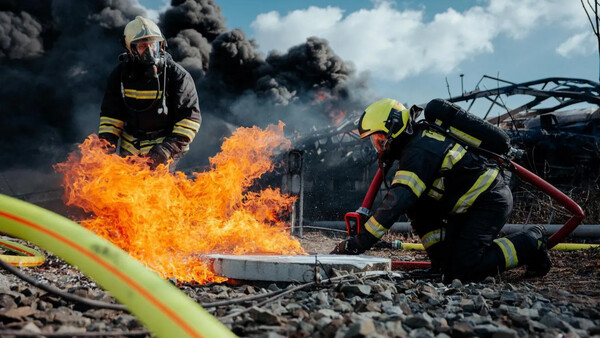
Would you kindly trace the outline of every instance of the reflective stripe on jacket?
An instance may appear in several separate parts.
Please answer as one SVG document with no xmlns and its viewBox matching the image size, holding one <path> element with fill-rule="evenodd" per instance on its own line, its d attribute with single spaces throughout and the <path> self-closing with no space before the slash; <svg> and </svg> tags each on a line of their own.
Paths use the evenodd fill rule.
<svg viewBox="0 0 600 338">
<path fill-rule="evenodd" d="M 146 154 L 152 146 L 161 143 L 174 156 L 186 152 L 201 126 L 201 117 L 196 89 L 192 76 L 182 67 L 173 61 L 167 53 L 165 57 L 166 71 L 166 85 L 163 71 L 159 74 L 158 79 L 152 78 L 147 78 L 137 70 L 134 64 L 122 63 L 113 70 L 109 77 L 101 109 L 99 131 L 99 137 L 103 138 L 114 144 L 121 139 L 121 148 L 131 154 Z M 163 109 L 163 94 L 165 104 L 167 109 Z"/>
<path fill-rule="evenodd" d="M 410 212 L 412 207 L 421 199 L 429 199 L 432 207 L 430 212 L 445 215 L 466 213 L 476 200 L 494 185 L 500 170 L 494 162 L 469 150 L 448 137 L 419 125 L 412 135 L 407 135 L 404 145 L 395 150 L 394 157 L 399 165 L 393 179 L 391 187 L 381 203 L 374 212 L 373 216 L 367 223 L 370 227 L 366 227 L 367 233 L 376 238 L 381 238 L 387 229 L 402 215 Z"/>
</svg>

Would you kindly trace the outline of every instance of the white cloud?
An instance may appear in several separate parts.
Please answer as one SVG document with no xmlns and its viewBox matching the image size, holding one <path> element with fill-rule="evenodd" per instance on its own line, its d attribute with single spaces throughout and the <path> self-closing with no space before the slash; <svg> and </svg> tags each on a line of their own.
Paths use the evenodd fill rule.
<svg viewBox="0 0 600 338">
<path fill-rule="evenodd" d="M 345 60 L 352 61 L 359 71 L 370 71 L 374 76 L 390 80 L 398 80 L 424 72 L 448 73 L 459 66 L 461 62 L 494 51 L 494 39 L 502 35 L 515 39 L 525 38 L 535 30 L 542 30 L 549 25 L 559 25 L 567 29 L 587 30 L 585 14 L 578 1 L 550 0 L 489 0 L 482 6 L 475 6 L 461 13 L 449 7 L 445 12 L 436 14 L 431 21 L 424 22 L 424 10 L 398 10 L 390 0 L 374 1 L 373 8 L 347 13 L 336 7 L 311 7 L 290 12 L 283 16 L 275 11 L 259 15 L 250 26 L 254 29 L 254 37 L 263 52 L 274 50 L 284 51 L 293 46 L 302 43 L 310 36 L 317 36 L 327 39 L 336 53 Z"/>
<path fill-rule="evenodd" d="M 305 10 L 296 10 L 288 13 L 285 17 L 281 17 L 277 11 L 273 11 L 263 14 L 259 14 L 251 26 L 257 33 L 260 32 L 260 37 L 262 50 L 270 50 L 274 49 L 283 50 L 306 40 L 306 38 L 315 35 L 324 36 L 333 34 L 340 29 L 336 27 L 342 20 L 343 9 L 331 7 L 321 8 L 312 6 Z"/>
<path fill-rule="evenodd" d="M 585 17 L 585 13 L 579 1 L 549 0 L 491 0 L 485 10 L 494 18 L 494 22 L 499 32 L 507 35 L 512 38 L 519 39 L 524 37 L 536 28 L 542 28 L 547 25 L 559 25 L 566 28 L 576 28 L 581 29 L 588 23 Z"/>
<path fill-rule="evenodd" d="M 164 13 L 170 6 L 170 0 L 156 0 L 152 1 L 148 0 L 133 0 L 134 5 L 141 8 L 145 10 L 145 16 L 158 24 L 160 13 Z"/>
<path fill-rule="evenodd" d="M 556 48 L 556 52 L 560 55 L 564 57 L 570 57 L 578 55 L 589 55 L 593 53 L 597 50 L 598 46 L 595 35 L 588 31 L 583 33 L 577 34 L 572 36 L 562 43 Z"/>
</svg>

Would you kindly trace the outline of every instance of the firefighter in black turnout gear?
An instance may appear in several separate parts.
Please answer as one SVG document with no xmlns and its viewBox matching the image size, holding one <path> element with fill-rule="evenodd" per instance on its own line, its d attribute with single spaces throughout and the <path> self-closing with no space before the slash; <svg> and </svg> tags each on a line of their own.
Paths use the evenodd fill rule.
<svg viewBox="0 0 600 338">
<path fill-rule="evenodd" d="M 165 40 L 156 24 L 148 19 L 138 16 L 126 25 L 121 41 L 127 51 L 119 57 L 121 62 L 109 76 L 107 86 L 101 108 L 99 131 L 99 137 L 108 141 L 121 156 L 135 155 L 148 157 L 151 168 L 167 163 L 168 159 L 173 159 L 169 169 L 174 172 L 176 163 L 189 149 L 189 145 L 193 140 L 201 125 L 201 118 L 195 84 L 190 74 L 182 67 L 173 61 L 172 57 L 165 51 Z"/>
<path fill-rule="evenodd" d="M 371 104 L 361 116 L 358 127 L 360 138 L 370 138 L 380 157 L 380 165 L 388 168 L 397 161 L 397 169 L 387 194 L 370 218 L 366 217 L 357 235 L 348 238 L 337 245 L 331 254 L 360 254 L 369 249 L 383 236 L 401 215 L 406 214 L 411 221 L 412 226 L 419 236 L 432 264 L 431 271 L 443 273 L 445 283 L 455 278 L 465 281 L 477 281 L 514 267 L 526 265 L 529 276 L 546 275 L 551 265 L 546 247 L 546 241 L 542 226 L 532 227 L 526 231 L 501 238 L 496 238 L 502 227 L 506 222 L 512 209 L 512 194 L 497 163 L 434 128 L 431 124 L 414 122 L 423 109 L 417 106 L 407 109 L 394 99 L 384 99 Z"/>
</svg>

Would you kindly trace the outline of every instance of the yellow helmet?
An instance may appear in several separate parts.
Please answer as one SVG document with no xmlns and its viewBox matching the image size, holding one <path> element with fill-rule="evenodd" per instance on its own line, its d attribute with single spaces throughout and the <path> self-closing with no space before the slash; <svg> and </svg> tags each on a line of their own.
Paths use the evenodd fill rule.
<svg viewBox="0 0 600 338">
<path fill-rule="evenodd" d="M 382 99 L 370 105 L 364 112 L 359 121 L 358 129 L 360 138 L 370 137 L 374 147 L 380 154 L 389 148 L 390 141 L 398 137 L 402 132 L 406 130 L 410 122 L 410 112 L 402 104 L 395 100 L 391 99 Z"/>
<path fill-rule="evenodd" d="M 391 99 L 383 99 L 374 103 L 367 107 L 360 119 L 358 127 L 359 133 L 361 139 L 365 138 L 373 134 L 378 133 L 388 135 L 393 139 L 397 137 L 407 128 L 410 118 L 410 112 L 402 104 L 395 100 Z"/>
<path fill-rule="evenodd" d="M 136 55 L 135 48 L 132 48 L 132 44 L 142 41 L 160 42 L 160 49 L 164 49 L 164 38 L 158 26 L 153 21 L 137 15 L 136 18 L 128 23 L 125 27 L 122 39 L 123 44 L 130 54 Z"/>
</svg>

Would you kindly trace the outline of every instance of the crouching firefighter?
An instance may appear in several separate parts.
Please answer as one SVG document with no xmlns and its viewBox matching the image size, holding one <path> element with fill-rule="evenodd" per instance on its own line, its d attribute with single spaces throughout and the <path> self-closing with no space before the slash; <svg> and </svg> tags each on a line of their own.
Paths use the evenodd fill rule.
<svg viewBox="0 0 600 338">
<path fill-rule="evenodd" d="M 166 42 L 157 25 L 148 19 L 139 16 L 126 25 L 121 40 L 126 52 L 120 55 L 120 63 L 109 76 L 100 114 L 99 138 L 107 140 L 121 156 L 138 155 L 147 157 L 151 169 L 172 159 L 169 170 L 174 171 L 176 164 L 187 151 L 201 125 L 201 117 L 195 84 L 190 74 L 182 67 L 173 61 L 172 57 L 166 52 Z"/>
<path fill-rule="evenodd" d="M 365 110 L 359 121 L 358 129 L 361 139 L 369 137 L 378 153 L 380 164 L 386 171 L 397 161 L 397 168 L 387 194 L 371 216 L 366 215 L 357 234 L 344 240 L 335 247 L 331 254 L 361 254 L 378 242 L 400 216 L 406 214 L 411 221 L 411 225 L 420 237 L 430 259 L 432 272 L 441 272 L 446 283 L 455 278 L 465 281 L 476 281 L 514 267 L 525 265 L 530 276 L 546 275 L 551 265 L 546 246 L 546 238 L 541 226 L 532 227 L 527 231 L 496 239 L 499 232 L 511 213 L 513 200 L 511 192 L 497 163 L 443 130 L 450 130 L 455 134 L 467 139 L 471 136 L 451 126 L 446 126 L 437 117 L 432 124 L 427 121 L 428 110 L 447 109 L 474 116 L 446 101 L 437 99 L 430 102 L 425 109 L 426 120 L 415 123 L 416 119 L 423 109 L 417 106 L 407 109 L 394 99 L 383 99 L 372 104 Z M 451 120 L 458 120 L 453 114 Z M 485 122 L 490 127 L 495 127 Z"/>
</svg>

